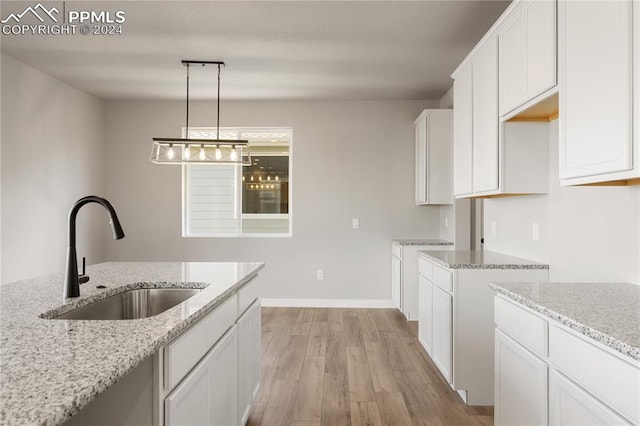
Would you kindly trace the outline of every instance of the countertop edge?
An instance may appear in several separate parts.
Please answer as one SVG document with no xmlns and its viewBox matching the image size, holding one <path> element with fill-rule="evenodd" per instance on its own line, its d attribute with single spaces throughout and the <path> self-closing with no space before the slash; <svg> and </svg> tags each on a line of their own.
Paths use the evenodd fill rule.
<svg viewBox="0 0 640 426">
<path fill-rule="evenodd" d="M 457 263 L 449 263 L 442 260 L 427 253 L 427 251 L 419 251 L 418 254 L 426 257 L 430 260 L 440 265 L 450 269 L 519 269 L 542 270 L 548 270 L 550 265 L 541 263 L 519 264 L 513 263 L 499 264 L 495 263 L 481 264 Z"/>
<path fill-rule="evenodd" d="M 508 290 L 497 284 L 489 283 L 489 287 L 498 293 L 539 313 L 566 326 L 582 335 L 606 346 L 614 350 L 620 354 L 640 362 L 640 349 L 632 346 L 622 341 L 583 324 L 578 321 L 557 312 L 531 300 L 523 296 Z"/>
</svg>

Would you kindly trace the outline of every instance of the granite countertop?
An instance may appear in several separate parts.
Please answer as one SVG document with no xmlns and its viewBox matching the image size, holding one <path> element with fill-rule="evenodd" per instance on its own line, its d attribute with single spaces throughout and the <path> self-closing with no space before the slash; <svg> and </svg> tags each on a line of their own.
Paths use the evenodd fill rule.
<svg viewBox="0 0 640 426">
<path fill-rule="evenodd" d="M 400 245 L 434 245 L 451 246 L 455 244 L 450 241 L 440 239 L 424 238 L 395 238 L 391 241 Z"/>
<path fill-rule="evenodd" d="M 209 263 L 151 262 L 145 263 L 111 262 L 88 267 L 89 282 L 80 286 L 81 298 L 63 300 L 63 275 L 59 274 L 6 284 L 0 286 L 0 410 L 0 425 L 42 424 L 51 425 L 61 424 L 151 355 L 239 289 L 264 267 L 264 263 Z M 40 315 L 60 313 L 130 288 L 152 288 L 175 287 L 204 288 L 201 292 L 184 302 L 156 316 L 137 320 L 105 321 L 57 320 L 43 319 Z M 107 289 L 96 289 L 97 285 L 105 285 Z"/>
<path fill-rule="evenodd" d="M 640 361 L 640 286 L 626 283 L 572 283 L 538 282 L 536 283 L 490 283 L 490 287 L 505 296 L 565 325 L 570 328 L 627 356 Z"/>
<path fill-rule="evenodd" d="M 549 265 L 490 251 L 464 251 L 460 250 L 444 251 L 427 250 L 418 252 L 418 253 L 439 264 L 448 268 L 455 269 L 548 269 Z"/>
</svg>

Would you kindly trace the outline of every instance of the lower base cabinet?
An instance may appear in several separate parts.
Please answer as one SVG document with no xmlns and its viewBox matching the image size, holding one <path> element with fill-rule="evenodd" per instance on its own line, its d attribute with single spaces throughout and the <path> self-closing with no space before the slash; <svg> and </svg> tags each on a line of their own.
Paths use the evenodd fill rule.
<svg viewBox="0 0 640 426">
<path fill-rule="evenodd" d="M 496 329 L 495 336 L 495 398 L 497 402 L 494 413 L 496 424 L 510 425 L 533 426 L 546 424 L 547 418 L 547 364 L 535 355 L 500 331 Z"/>
<path fill-rule="evenodd" d="M 238 318 L 235 322 L 188 374 L 171 392 L 164 400 L 164 426 L 196 425 L 201 426 L 234 426 L 246 424 L 260 384 L 261 332 L 261 306 L 260 299 L 256 299 Z"/>
<path fill-rule="evenodd" d="M 576 332 L 509 299 L 497 295 L 495 302 L 495 425 L 547 425 L 560 426 L 605 425 L 629 425 L 640 424 L 640 363 L 615 352 Z"/>
<path fill-rule="evenodd" d="M 238 327 L 234 324 L 198 364 L 165 400 L 165 425 L 237 425 L 237 397 L 238 381 L 237 377 L 238 367 Z"/>
<path fill-rule="evenodd" d="M 433 331 L 432 352 L 431 357 L 443 375 L 447 382 L 452 383 L 452 367 L 453 361 L 452 357 L 453 337 L 453 297 L 449 294 L 437 286 L 433 286 Z"/>
<path fill-rule="evenodd" d="M 591 426 L 628 425 L 632 424 L 625 421 L 614 412 L 584 390 L 563 375 L 553 370 L 549 373 L 549 425 L 593 425 Z"/>
</svg>

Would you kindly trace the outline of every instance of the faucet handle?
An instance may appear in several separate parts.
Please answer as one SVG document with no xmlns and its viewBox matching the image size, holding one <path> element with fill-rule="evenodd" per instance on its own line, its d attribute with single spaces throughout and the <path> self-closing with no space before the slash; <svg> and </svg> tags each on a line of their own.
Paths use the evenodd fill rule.
<svg viewBox="0 0 640 426">
<path fill-rule="evenodd" d="M 83 256 L 82 261 L 82 274 L 79 275 L 78 280 L 79 284 L 83 284 L 87 282 L 88 282 L 90 277 L 85 274 L 86 266 L 86 257 Z"/>
</svg>

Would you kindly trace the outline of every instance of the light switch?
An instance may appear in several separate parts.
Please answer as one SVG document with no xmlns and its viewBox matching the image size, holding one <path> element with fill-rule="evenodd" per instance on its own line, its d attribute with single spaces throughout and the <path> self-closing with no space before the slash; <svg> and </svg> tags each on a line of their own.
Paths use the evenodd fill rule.
<svg viewBox="0 0 640 426">
<path fill-rule="evenodd" d="M 445 229 L 449 227 L 449 221 L 448 216 L 445 216 L 445 218 L 444 225 Z"/>
<path fill-rule="evenodd" d="M 539 224 L 535 222 L 532 225 L 532 237 L 533 241 L 539 241 Z"/>
<path fill-rule="evenodd" d="M 353 218 L 352 221 L 352 228 L 355 229 L 359 229 L 359 219 L 357 218 Z"/>
</svg>

